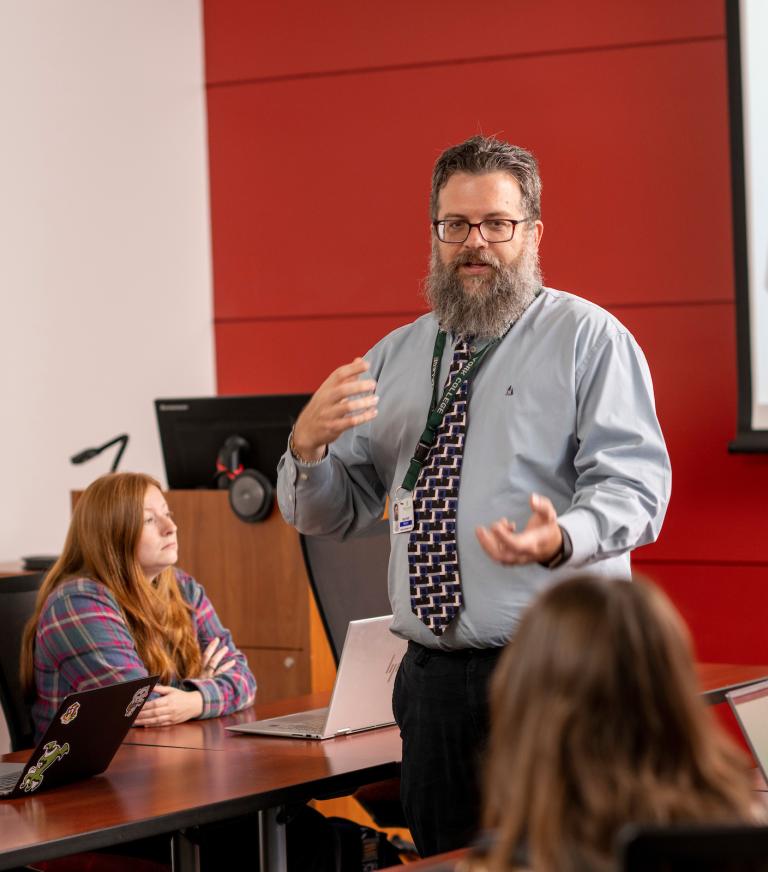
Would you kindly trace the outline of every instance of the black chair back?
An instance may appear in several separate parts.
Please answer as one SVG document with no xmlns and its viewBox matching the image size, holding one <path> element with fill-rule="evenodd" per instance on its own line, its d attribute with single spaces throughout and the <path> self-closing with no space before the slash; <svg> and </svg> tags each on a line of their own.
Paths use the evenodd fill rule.
<svg viewBox="0 0 768 872">
<path fill-rule="evenodd" d="M 622 829 L 619 835 L 620 872 L 706 872 L 768 872 L 768 827 L 747 825 L 696 825 L 663 827 L 631 825 Z"/>
<path fill-rule="evenodd" d="M 2 618 L 2 626 L 0 630 L 0 701 L 7 723 L 13 751 L 34 746 L 34 732 L 28 704 L 23 694 L 19 674 L 20 656 L 23 628 L 33 613 L 37 593 L 42 583 L 45 572 L 8 577 L 0 577 L 0 614 Z"/>
<path fill-rule="evenodd" d="M 388 520 L 380 520 L 372 527 L 360 534 L 342 541 L 323 537 L 301 535 L 301 544 L 307 572 L 336 663 L 338 665 L 349 621 L 390 614 L 391 610 L 388 595 L 387 579 L 390 548 Z"/>
<path fill-rule="evenodd" d="M 382 519 L 362 533 L 342 541 L 324 537 L 300 536 L 306 569 L 336 664 L 338 665 L 349 621 L 390 614 L 391 610 L 388 593 L 388 568 L 390 552 L 389 521 Z M 383 827 L 406 827 L 406 823 L 401 804 L 399 778 L 364 786 L 356 791 L 355 798 L 371 816 L 376 824 Z"/>
</svg>

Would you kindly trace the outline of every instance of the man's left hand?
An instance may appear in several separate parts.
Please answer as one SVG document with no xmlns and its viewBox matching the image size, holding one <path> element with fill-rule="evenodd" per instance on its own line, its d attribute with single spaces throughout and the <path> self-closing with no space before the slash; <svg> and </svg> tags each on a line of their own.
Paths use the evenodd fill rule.
<svg viewBox="0 0 768 872">
<path fill-rule="evenodd" d="M 518 533 L 515 524 L 503 518 L 493 524 L 489 528 L 481 527 L 476 528 L 476 535 L 482 547 L 491 558 L 504 565 L 518 565 L 532 563 L 549 563 L 560 551 L 563 544 L 562 531 L 557 522 L 557 515 L 551 500 L 538 494 L 531 494 L 530 501 L 532 514 L 524 530 Z"/>
</svg>

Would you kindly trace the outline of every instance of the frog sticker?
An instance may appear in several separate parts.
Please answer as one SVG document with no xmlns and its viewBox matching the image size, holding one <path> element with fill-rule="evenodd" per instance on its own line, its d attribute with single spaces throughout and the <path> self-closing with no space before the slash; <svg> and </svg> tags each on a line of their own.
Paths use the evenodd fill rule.
<svg viewBox="0 0 768 872">
<path fill-rule="evenodd" d="M 140 689 L 135 692 L 129 704 L 126 709 L 125 714 L 126 718 L 131 717 L 138 708 L 144 703 L 148 696 L 150 691 L 150 686 L 146 686 Z"/>
<path fill-rule="evenodd" d="M 62 725 L 68 725 L 76 718 L 81 705 L 80 702 L 75 702 L 69 706 L 61 717 L 60 721 Z"/>
<path fill-rule="evenodd" d="M 29 768 L 19 786 L 25 792 L 32 792 L 39 788 L 43 782 L 45 773 L 49 767 L 69 753 L 70 749 L 69 742 L 62 745 L 55 741 L 51 741 L 46 744 L 43 749 L 43 753 L 35 765 Z"/>
</svg>

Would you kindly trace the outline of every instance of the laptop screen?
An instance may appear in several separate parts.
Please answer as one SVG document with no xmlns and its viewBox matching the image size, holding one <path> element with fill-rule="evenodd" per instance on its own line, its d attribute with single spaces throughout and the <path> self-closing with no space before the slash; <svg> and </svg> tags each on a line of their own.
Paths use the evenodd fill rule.
<svg viewBox="0 0 768 872">
<path fill-rule="evenodd" d="M 747 742 L 764 776 L 768 781 L 768 681 L 763 681 L 728 693 L 727 698 Z"/>
</svg>

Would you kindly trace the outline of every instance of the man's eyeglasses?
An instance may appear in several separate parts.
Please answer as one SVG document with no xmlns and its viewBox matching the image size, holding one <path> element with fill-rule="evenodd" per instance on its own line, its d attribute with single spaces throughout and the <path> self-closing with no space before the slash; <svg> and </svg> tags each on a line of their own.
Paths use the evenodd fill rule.
<svg viewBox="0 0 768 872">
<path fill-rule="evenodd" d="M 455 219 L 437 220 L 432 222 L 439 240 L 445 243 L 460 244 L 466 241 L 472 229 L 477 227 L 483 239 L 489 243 L 498 243 L 511 241 L 514 236 L 516 226 L 531 219 L 489 219 L 476 223 L 471 223 L 464 220 Z"/>
</svg>

